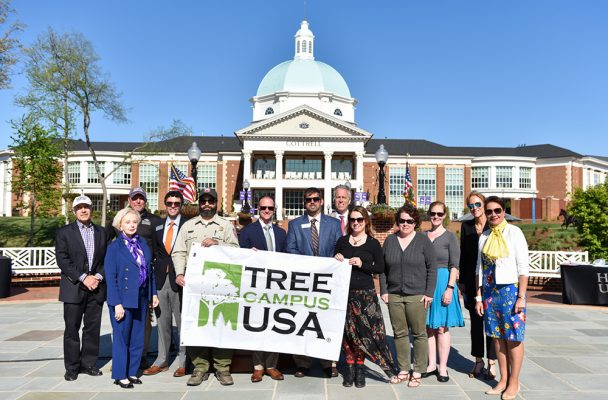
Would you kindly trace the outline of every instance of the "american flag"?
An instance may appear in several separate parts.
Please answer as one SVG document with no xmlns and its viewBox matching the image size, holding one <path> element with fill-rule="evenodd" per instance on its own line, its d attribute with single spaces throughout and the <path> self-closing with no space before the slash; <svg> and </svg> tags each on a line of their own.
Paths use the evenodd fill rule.
<svg viewBox="0 0 608 400">
<path fill-rule="evenodd" d="M 413 189 L 413 185 L 412 181 L 408 162 L 406 162 L 406 170 L 405 183 L 405 187 L 404 192 L 408 192 L 410 190 L 408 189 Z"/>
<path fill-rule="evenodd" d="M 184 197 L 184 200 L 190 203 L 194 203 L 196 196 L 196 191 L 194 179 L 192 177 L 188 177 L 176 167 L 171 163 L 170 168 L 170 179 L 169 190 L 174 191 L 180 191 Z"/>
</svg>

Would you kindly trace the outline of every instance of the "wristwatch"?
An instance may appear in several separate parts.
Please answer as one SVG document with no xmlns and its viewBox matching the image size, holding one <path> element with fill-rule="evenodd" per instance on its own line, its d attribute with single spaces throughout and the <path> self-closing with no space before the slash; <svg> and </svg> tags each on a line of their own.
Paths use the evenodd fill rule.
<svg viewBox="0 0 608 400">
<path fill-rule="evenodd" d="M 454 286 L 449 284 L 447 284 L 447 288 L 452 289 L 454 289 Z"/>
</svg>

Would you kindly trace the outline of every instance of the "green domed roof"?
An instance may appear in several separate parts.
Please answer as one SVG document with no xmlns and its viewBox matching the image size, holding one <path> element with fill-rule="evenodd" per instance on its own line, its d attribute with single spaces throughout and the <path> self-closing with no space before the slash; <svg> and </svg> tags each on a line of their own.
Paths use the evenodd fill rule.
<svg viewBox="0 0 608 400">
<path fill-rule="evenodd" d="M 276 66 L 267 73 L 259 85 L 257 92 L 257 96 L 262 96 L 271 94 L 282 91 L 312 93 L 321 92 L 328 92 L 340 96 L 350 98 L 350 91 L 343 77 L 332 67 L 327 64 L 311 59 L 294 59 L 282 63 Z"/>
</svg>

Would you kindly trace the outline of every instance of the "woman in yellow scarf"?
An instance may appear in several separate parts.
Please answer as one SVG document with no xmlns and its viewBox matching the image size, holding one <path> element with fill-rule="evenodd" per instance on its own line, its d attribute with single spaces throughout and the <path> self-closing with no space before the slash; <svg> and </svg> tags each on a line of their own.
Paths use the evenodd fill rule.
<svg viewBox="0 0 608 400">
<path fill-rule="evenodd" d="M 477 274 L 478 287 L 475 307 L 477 314 L 484 317 L 486 335 L 493 338 L 500 371 L 500 379 L 496 386 L 485 393 L 500 395 L 503 400 L 515 399 L 520 389 L 519 376 L 524 355 L 525 311 L 527 286 L 529 270 L 527 242 L 521 230 L 505 221 L 505 202 L 494 195 L 486 199 L 485 212 L 490 228 L 482 234 L 479 240 L 479 252 Z"/>
</svg>

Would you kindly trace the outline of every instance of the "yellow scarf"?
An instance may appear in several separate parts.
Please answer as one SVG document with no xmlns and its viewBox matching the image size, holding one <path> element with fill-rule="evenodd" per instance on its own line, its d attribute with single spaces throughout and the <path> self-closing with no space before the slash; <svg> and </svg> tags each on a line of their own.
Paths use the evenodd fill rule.
<svg viewBox="0 0 608 400">
<path fill-rule="evenodd" d="M 506 220 L 504 220 L 499 224 L 491 228 L 491 232 L 483 247 L 482 252 L 487 256 L 495 260 L 501 258 L 507 258 L 509 253 L 507 245 L 502 233 L 507 224 Z"/>
</svg>

